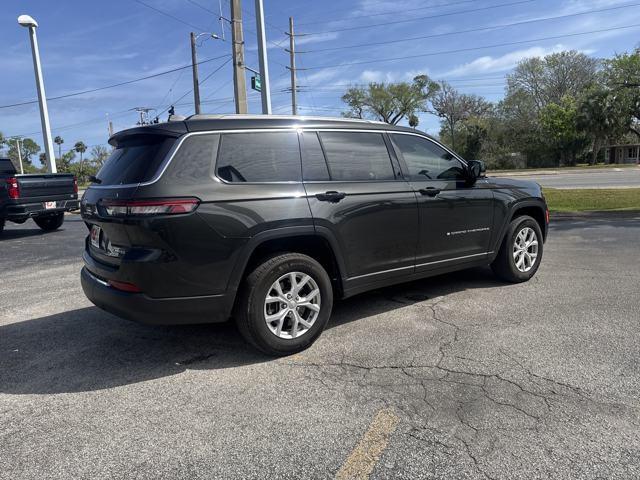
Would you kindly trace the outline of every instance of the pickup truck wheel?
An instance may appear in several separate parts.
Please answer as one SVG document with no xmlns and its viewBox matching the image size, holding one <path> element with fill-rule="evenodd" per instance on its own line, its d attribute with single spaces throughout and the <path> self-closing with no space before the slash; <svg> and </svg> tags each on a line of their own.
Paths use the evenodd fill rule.
<svg viewBox="0 0 640 480">
<path fill-rule="evenodd" d="M 40 217 L 35 217 L 34 222 L 44 231 L 51 231 L 60 228 L 64 221 L 64 213 L 60 212 L 53 215 L 46 216 Z"/>
<path fill-rule="evenodd" d="M 531 216 L 519 216 L 512 220 L 501 246 L 497 256 L 491 266 L 495 274 L 500 278 L 506 281 L 516 283 L 527 281 L 534 276 L 538 269 L 542 258 L 543 250 L 543 238 L 541 230 L 537 222 Z"/>
<path fill-rule="evenodd" d="M 281 356 L 293 354 L 309 347 L 323 331 L 331 314 L 333 299 L 332 287 L 328 274 L 318 262 L 306 255 L 290 253 L 271 257 L 258 266 L 246 277 L 236 305 L 235 317 L 238 328 L 243 337 L 252 345 L 268 355 Z"/>
</svg>

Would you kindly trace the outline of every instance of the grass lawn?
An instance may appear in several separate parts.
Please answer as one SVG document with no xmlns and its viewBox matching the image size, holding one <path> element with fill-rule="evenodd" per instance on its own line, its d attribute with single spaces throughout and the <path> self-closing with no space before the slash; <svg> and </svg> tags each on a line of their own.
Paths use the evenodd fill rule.
<svg viewBox="0 0 640 480">
<path fill-rule="evenodd" d="M 604 211 L 640 210 L 640 188 L 626 189 L 561 189 L 543 188 L 550 212 Z"/>
</svg>

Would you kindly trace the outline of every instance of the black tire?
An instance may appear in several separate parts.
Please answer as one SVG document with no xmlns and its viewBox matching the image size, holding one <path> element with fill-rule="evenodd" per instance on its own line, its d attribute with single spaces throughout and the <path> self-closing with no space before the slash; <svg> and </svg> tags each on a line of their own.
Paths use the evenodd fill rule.
<svg viewBox="0 0 640 480">
<path fill-rule="evenodd" d="M 4 230 L 5 224 L 5 219 L 0 219 L 0 236 L 2 236 Z"/>
<path fill-rule="evenodd" d="M 60 212 L 53 215 L 49 215 L 40 217 L 35 217 L 34 222 L 44 231 L 52 231 L 57 229 L 61 227 L 64 221 L 64 213 Z"/>
<path fill-rule="evenodd" d="M 246 341 L 259 350 L 269 355 L 276 356 L 283 356 L 293 354 L 307 348 L 317 339 L 324 329 L 330 317 L 333 303 L 333 292 L 329 276 L 322 266 L 314 259 L 306 255 L 295 253 L 288 253 L 274 256 L 266 259 L 249 273 L 242 285 L 237 301 L 235 311 L 235 320 L 239 331 Z M 268 326 L 265 317 L 265 301 L 274 283 L 283 276 L 292 272 L 299 272 L 310 276 L 317 286 L 320 293 L 320 310 L 311 326 L 306 331 L 296 338 L 283 339 L 278 336 Z M 287 316 L 285 321 L 291 321 L 291 317 Z M 308 314 L 314 315 L 309 310 Z M 281 309 L 278 304 L 276 308 Z M 301 307 L 303 312 L 307 311 Z"/>
<path fill-rule="evenodd" d="M 518 283 L 527 281 L 533 277 L 538 270 L 543 254 L 543 236 L 539 224 L 530 216 L 523 215 L 512 220 L 496 257 L 491 265 L 493 272 L 502 280 L 514 283 Z M 525 265 L 521 268 L 530 268 L 526 271 L 522 271 L 516 264 L 516 260 L 514 257 L 515 244 L 519 234 L 526 229 L 532 229 L 535 233 L 537 244 L 537 255 L 531 265 Z"/>
</svg>

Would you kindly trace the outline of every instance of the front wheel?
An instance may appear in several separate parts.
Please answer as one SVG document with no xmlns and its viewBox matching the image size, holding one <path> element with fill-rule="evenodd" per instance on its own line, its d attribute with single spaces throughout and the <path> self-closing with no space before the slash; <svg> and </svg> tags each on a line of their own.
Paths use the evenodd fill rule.
<svg viewBox="0 0 640 480">
<path fill-rule="evenodd" d="M 531 216 L 520 216 L 512 220 L 497 256 L 491 266 L 495 274 L 500 278 L 506 281 L 516 283 L 527 281 L 534 276 L 538 269 L 542 258 L 543 250 L 543 236 L 539 225 Z"/>
<path fill-rule="evenodd" d="M 277 356 L 293 354 L 309 347 L 321 334 L 330 317 L 333 303 L 333 292 L 328 274 L 318 262 L 305 255 L 293 253 L 278 255 L 268 259 L 254 269 L 246 278 L 237 302 L 235 315 L 238 328 L 243 337 L 252 345 L 267 354 Z"/>
<path fill-rule="evenodd" d="M 34 222 L 44 231 L 51 231 L 60 228 L 64 221 L 64 213 L 60 212 L 53 215 L 44 216 L 40 217 L 35 217 Z"/>
</svg>

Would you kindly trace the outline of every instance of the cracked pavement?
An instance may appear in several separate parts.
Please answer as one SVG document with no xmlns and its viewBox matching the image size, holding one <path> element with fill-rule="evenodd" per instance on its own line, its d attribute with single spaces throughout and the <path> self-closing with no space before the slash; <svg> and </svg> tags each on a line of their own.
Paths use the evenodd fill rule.
<svg viewBox="0 0 640 480">
<path fill-rule="evenodd" d="M 399 420 L 371 472 L 371 478 L 468 478 L 472 479 L 591 478 L 640 478 L 640 299 L 640 262 L 639 257 L 640 215 L 627 214 L 554 219 L 539 273 L 529 284 L 508 285 L 495 281 L 489 269 L 475 269 L 378 290 L 338 303 L 328 329 L 310 350 L 275 361 L 244 346 L 232 324 L 180 327 L 148 327 L 124 321 L 90 306 L 79 286 L 80 255 L 86 230 L 76 216 L 67 217 L 64 230 L 43 236 L 32 222 L 7 227 L 0 252 L 3 274 L 0 295 L 0 478 L 334 478 L 380 410 L 393 411 Z"/>
</svg>

